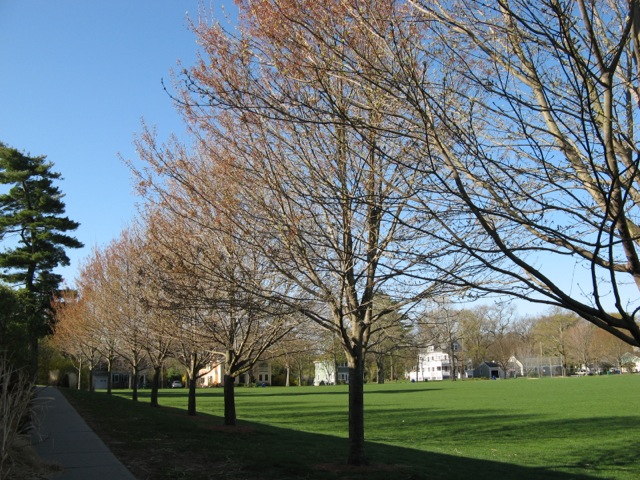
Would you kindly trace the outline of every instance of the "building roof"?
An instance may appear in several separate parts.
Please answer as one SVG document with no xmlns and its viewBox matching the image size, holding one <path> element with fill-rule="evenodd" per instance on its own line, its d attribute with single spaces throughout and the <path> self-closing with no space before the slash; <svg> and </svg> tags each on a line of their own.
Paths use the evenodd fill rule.
<svg viewBox="0 0 640 480">
<path fill-rule="evenodd" d="M 492 368 L 501 368 L 499 364 L 495 362 L 491 362 L 485 361 L 482 363 Z"/>
</svg>

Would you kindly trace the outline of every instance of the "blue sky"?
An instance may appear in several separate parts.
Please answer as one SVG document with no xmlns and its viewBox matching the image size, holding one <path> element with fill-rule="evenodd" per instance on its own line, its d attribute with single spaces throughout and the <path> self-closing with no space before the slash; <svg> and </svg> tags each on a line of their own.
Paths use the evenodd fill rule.
<svg viewBox="0 0 640 480">
<path fill-rule="evenodd" d="M 156 126 L 161 137 L 184 131 L 182 123 L 161 83 L 171 83 L 171 72 L 179 63 L 188 67 L 196 60 L 198 47 L 188 25 L 188 19 L 197 20 L 201 0 L 0 0 L 0 142 L 32 155 L 46 155 L 65 179 L 57 184 L 64 193 L 68 216 L 81 224 L 75 236 L 85 244 L 85 249 L 70 251 L 71 267 L 59 269 L 69 283 L 73 283 L 80 260 L 86 257 L 95 245 L 102 246 L 117 236 L 136 214 L 136 201 L 129 171 L 119 158 L 134 159 L 133 137 L 141 128 L 141 119 Z M 221 6 L 234 10 L 232 0 L 203 2 L 207 10 L 222 16 Z"/>
<path fill-rule="evenodd" d="M 182 135 L 183 124 L 161 82 L 170 83 L 171 71 L 179 65 L 190 66 L 196 61 L 198 49 L 194 34 L 188 29 L 189 19 L 196 21 L 201 7 L 222 18 L 223 7 L 233 14 L 235 10 L 232 0 L 0 0 L 0 142 L 34 155 L 46 155 L 65 179 L 58 184 L 64 193 L 68 216 L 81 224 L 75 236 L 86 245 L 83 249 L 69 251 L 72 266 L 58 270 L 73 285 L 81 260 L 87 257 L 94 246 L 104 246 L 118 235 L 136 215 L 136 202 L 129 170 L 119 158 L 136 160 L 133 144 L 134 135 L 141 130 L 142 117 L 149 126 L 156 126 L 161 139 L 172 133 Z M 572 268 L 567 268 L 564 281 L 568 288 L 581 288 L 573 276 Z M 525 310 L 538 310 L 529 304 Z"/>
</svg>

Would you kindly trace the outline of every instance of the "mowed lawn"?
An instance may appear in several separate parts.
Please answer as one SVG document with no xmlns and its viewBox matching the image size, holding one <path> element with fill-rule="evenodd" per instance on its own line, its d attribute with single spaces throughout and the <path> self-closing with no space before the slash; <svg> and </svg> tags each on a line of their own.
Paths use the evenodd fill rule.
<svg viewBox="0 0 640 480">
<path fill-rule="evenodd" d="M 140 406 L 126 400 L 131 392 L 118 392 L 111 398 L 101 392 L 91 395 L 81 392 L 72 392 L 74 400 L 96 426 L 126 457 L 153 457 L 153 449 L 161 449 L 167 462 L 180 462 L 181 469 L 150 471 L 146 478 L 364 478 L 368 479 L 409 478 L 574 479 L 579 478 L 640 479 L 640 375 L 615 375 L 596 377 L 412 383 L 367 384 L 365 391 L 365 413 L 367 453 L 372 465 L 366 469 L 343 468 L 347 450 L 347 386 L 238 388 L 236 392 L 239 427 L 236 431 L 215 427 L 222 424 L 223 401 L 221 389 L 198 389 L 198 419 L 188 418 L 182 412 L 186 407 L 186 389 L 161 391 L 160 403 L 165 407 L 149 413 L 148 392 L 143 391 Z M 122 426 L 118 426 L 119 417 L 127 417 Z M 136 434 L 129 437 L 127 430 L 136 430 Z M 190 471 L 189 462 L 199 465 Z"/>
</svg>

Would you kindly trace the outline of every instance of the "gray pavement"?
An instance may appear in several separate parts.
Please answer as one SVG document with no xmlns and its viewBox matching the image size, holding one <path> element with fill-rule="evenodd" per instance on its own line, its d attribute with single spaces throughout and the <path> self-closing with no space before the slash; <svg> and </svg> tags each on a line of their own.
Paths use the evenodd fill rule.
<svg viewBox="0 0 640 480">
<path fill-rule="evenodd" d="M 32 434 L 32 439 L 35 450 L 42 459 L 50 463 L 61 465 L 63 470 L 50 476 L 51 480 L 135 480 L 135 478 L 113 454 L 102 441 L 90 428 L 57 388 L 49 387 L 38 387 L 36 402 L 36 412 L 38 416 L 38 426 Z"/>
</svg>

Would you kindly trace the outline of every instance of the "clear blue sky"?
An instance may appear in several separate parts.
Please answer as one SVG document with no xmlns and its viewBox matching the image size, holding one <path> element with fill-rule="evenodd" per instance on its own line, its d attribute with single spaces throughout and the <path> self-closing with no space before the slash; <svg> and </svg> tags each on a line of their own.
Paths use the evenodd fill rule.
<svg viewBox="0 0 640 480">
<path fill-rule="evenodd" d="M 75 236 L 86 245 L 84 249 L 70 251 L 71 266 L 59 271 L 73 285 L 80 261 L 88 256 L 94 246 L 103 246 L 117 236 L 136 214 L 136 202 L 129 170 L 120 160 L 120 156 L 135 161 L 136 157 L 132 142 L 135 134 L 141 130 L 141 119 L 157 127 L 160 137 L 182 133 L 183 125 L 161 83 L 163 78 L 170 86 L 171 70 L 177 67 L 179 61 L 185 66 L 191 66 L 197 58 L 198 45 L 188 26 L 190 20 L 197 21 L 201 7 L 222 18 L 223 7 L 233 16 L 236 11 L 233 0 L 0 0 L 0 142 L 34 155 L 46 155 L 65 179 L 58 184 L 64 193 L 68 216 L 81 224 Z M 572 278 L 575 272 L 569 267 L 564 275 L 567 288 L 581 288 Z"/>
<path fill-rule="evenodd" d="M 185 66 L 193 65 L 198 49 L 194 35 L 188 28 L 189 19 L 197 21 L 200 6 L 222 16 L 221 6 L 235 12 L 232 0 L 209 1 L 185 0 L 0 0 L 0 142 L 32 155 L 46 155 L 64 179 L 57 184 L 64 193 L 68 216 L 81 224 L 75 236 L 86 245 L 84 249 L 69 251 L 72 266 L 59 270 L 68 282 L 73 283 L 80 260 L 86 257 L 95 245 L 102 246 L 117 236 L 136 214 L 136 201 L 129 171 L 119 158 L 136 159 L 132 142 L 135 133 L 141 131 L 141 119 L 157 127 L 161 136 L 183 132 L 182 123 L 161 83 L 162 79 L 170 85 L 171 70 L 180 62 Z"/>
</svg>

